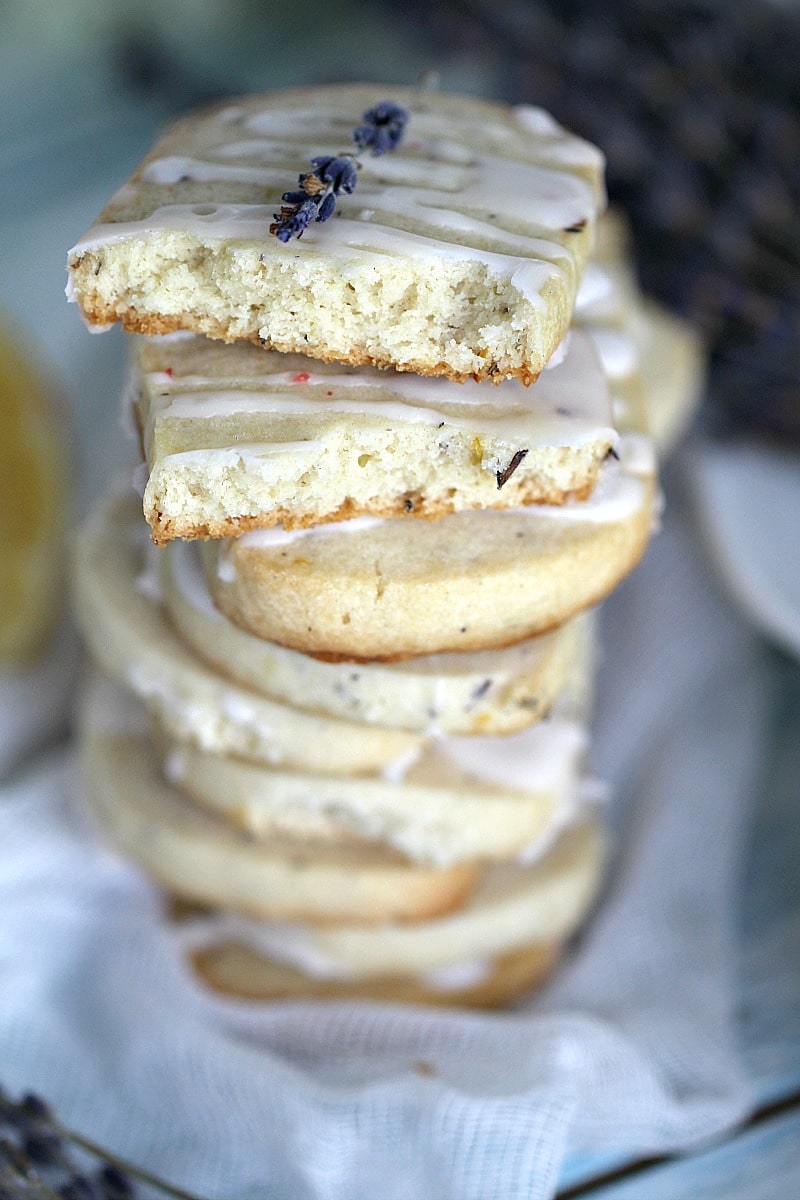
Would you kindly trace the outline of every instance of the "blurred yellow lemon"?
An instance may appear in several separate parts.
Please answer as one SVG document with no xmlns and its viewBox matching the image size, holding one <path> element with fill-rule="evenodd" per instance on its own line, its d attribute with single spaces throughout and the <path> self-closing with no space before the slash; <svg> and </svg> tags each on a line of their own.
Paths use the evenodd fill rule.
<svg viewBox="0 0 800 1200">
<path fill-rule="evenodd" d="M 0 664 L 20 664 L 31 659 L 44 644 L 52 627 L 62 596 L 62 527 L 65 490 L 65 435 L 56 406 L 29 362 L 22 346 L 13 340 L 5 329 L 0 328 Z"/>
</svg>

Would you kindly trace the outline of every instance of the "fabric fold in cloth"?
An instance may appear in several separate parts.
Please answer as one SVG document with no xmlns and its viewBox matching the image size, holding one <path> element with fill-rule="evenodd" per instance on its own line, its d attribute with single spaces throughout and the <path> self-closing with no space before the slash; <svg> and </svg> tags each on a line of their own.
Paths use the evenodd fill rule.
<svg viewBox="0 0 800 1200">
<path fill-rule="evenodd" d="M 753 1097 L 736 1052 L 733 984 L 735 891 L 769 688 L 757 643 L 730 614 L 714 590 L 675 503 L 643 566 L 607 604 L 594 764 L 618 793 L 616 856 L 608 888 L 593 921 L 548 987 L 512 1012 L 490 1015 L 350 1004 L 252 1004 L 223 1000 L 200 991 L 177 956 L 174 936 L 160 923 L 157 891 L 95 839 L 78 812 L 80 783 L 70 752 L 44 759 L 0 792 L 0 1059 L 7 1089 L 36 1089 L 51 1099 L 67 1124 L 205 1199 L 248 1200 L 270 1195 L 308 1200 L 451 1197 L 545 1200 L 582 1155 L 633 1156 L 689 1148 L 728 1129 L 745 1115 Z"/>
</svg>

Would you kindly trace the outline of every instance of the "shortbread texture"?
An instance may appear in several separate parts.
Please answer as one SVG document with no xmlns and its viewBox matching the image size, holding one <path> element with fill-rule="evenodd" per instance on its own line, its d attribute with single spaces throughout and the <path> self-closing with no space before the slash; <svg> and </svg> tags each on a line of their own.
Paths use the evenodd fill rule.
<svg viewBox="0 0 800 1200">
<path fill-rule="evenodd" d="M 559 504 L 590 493 L 601 465 L 616 440 L 606 376 L 587 334 L 569 333 L 561 351 L 530 388 L 510 379 L 497 388 L 336 364 L 326 366 L 304 357 L 265 352 L 247 344 L 229 345 L 199 337 L 137 339 L 131 384 L 149 475 L 144 492 L 144 511 L 157 544 L 176 538 L 222 537 L 279 523 L 291 529 L 360 515 L 434 517 L 467 508 L 510 507 L 533 503 Z"/>
<path fill-rule="evenodd" d="M 507 108 L 481 100 L 378 85 L 343 85 L 250 97 L 179 121 L 158 144 L 69 254 L 69 291 L 93 326 L 121 321 L 127 329 L 152 334 L 184 329 L 227 340 L 243 339 L 329 361 L 382 366 L 455 379 L 534 380 L 567 331 L 581 273 L 604 202 L 602 154 L 563 129 L 544 111 L 526 106 Z M 389 97 L 410 112 L 405 137 L 396 150 L 379 158 L 363 156 L 355 192 L 339 197 L 333 218 L 310 226 L 302 237 L 284 244 L 268 232 L 284 192 L 293 188 L 313 157 L 351 152 L 350 135 L 367 109 Z"/>
</svg>

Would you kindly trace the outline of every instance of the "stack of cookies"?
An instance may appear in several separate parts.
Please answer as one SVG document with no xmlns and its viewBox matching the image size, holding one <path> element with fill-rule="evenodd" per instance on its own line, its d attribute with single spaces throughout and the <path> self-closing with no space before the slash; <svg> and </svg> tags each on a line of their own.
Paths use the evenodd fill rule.
<svg viewBox="0 0 800 1200">
<path fill-rule="evenodd" d="M 485 1006 L 506 1002 L 544 977 L 592 904 L 605 858 L 595 783 L 585 770 L 593 651 L 590 610 L 634 566 L 646 547 L 658 498 L 652 443 L 639 433 L 618 433 L 599 348 L 609 307 L 594 273 L 579 327 L 571 319 L 603 205 L 602 156 L 537 110 L 401 89 L 352 85 L 246 99 L 181 122 L 160 142 L 69 256 L 70 290 L 91 326 L 121 321 L 133 335 L 128 398 L 140 437 L 145 524 L 133 495 L 113 496 L 89 519 L 76 550 L 76 608 L 98 671 L 87 690 L 82 735 L 89 804 L 111 840 L 166 886 L 182 941 L 210 985 L 248 996 L 369 997 Z"/>
</svg>

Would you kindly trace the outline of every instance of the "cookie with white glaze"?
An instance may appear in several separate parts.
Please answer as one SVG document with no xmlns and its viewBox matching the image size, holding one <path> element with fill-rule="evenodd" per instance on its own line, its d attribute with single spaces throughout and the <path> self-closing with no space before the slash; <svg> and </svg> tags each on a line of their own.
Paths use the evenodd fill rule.
<svg viewBox="0 0 800 1200">
<path fill-rule="evenodd" d="M 255 1001 L 298 1000 L 349 1000 L 491 1010 L 510 1004 L 542 984 L 555 968 L 561 953 L 560 943 L 542 943 L 509 952 L 492 959 L 419 975 L 390 974 L 362 979 L 333 979 L 310 976 L 294 967 L 270 958 L 242 941 L 232 939 L 216 942 L 190 952 L 187 956 L 200 981 L 215 992 Z M 420 1060 L 411 1067 L 422 1075 L 435 1074 L 435 1069 L 425 1060 Z"/>
<path fill-rule="evenodd" d="M 89 651 L 106 672 L 142 700 L 171 736 L 213 753 L 232 754 L 254 762 L 342 774 L 374 771 L 414 750 L 420 743 L 420 735 L 323 715 L 280 702 L 238 683 L 208 665 L 181 641 L 165 615 L 150 572 L 146 568 L 146 549 L 152 551 L 143 522 L 115 522 L 104 507 L 99 507 L 84 525 L 77 540 L 73 568 L 74 612 Z"/>
<path fill-rule="evenodd" d="M 265 352 L 243 343 L 231 346 L 199 337 L 136 339 L 132 368 L 132 385 L 148 476 L 144 492 L 144 512 L 157 544 L 176 538 L 219 537 L 278 523 L 290 529 L 359 515 L 435 517 L 467 508 L 508 507 L 534 503 L 557 504 L 589 494 L 605 457 L 616 441 L 607 382 L 590 340 L 584 333 L 571 333 L 533 386 L 509 380 L 495 388 L 386 371 L 321 364 L 304 357 Z"/>
<path fill-rule="evenodd" d="M 93 326 L 122 321 L 127 329 L 151 334 L 186 329 L 225 340 L 245 340 L 330 361 L 382 366 L 455 379 L 535 379 L 566 333 L 578 283 L 604 201 L 602 156 L 597 149 L 565 131 L 541 110 L 523 106 L 508 108 L 482 100 L 378 85 L 344 85 L 255 96 L 198 113 L 175 124 L 105 208 L 98 221 L 69 253 L 69 291 Z M 338 196 L 335 215 L 285 244 L 269 232 L 283 193 L 294 188 L 313 157 L 352 152 L 351 134 L 371 108 L 388 98 L 410 114 L 400 146 L 380 157 L 362 156 L 355 191 Z"/>
<path fill-rule="evenodd" d="M 220 906 L 261 919 L 364 922 L 417 920 L 447 912 L 464 902 L 479 879 L 480 869 L 467 863 L 441 868 L 413 863 L 399 853 L 380 846 L 317 843 L 311 840 L 277 836 L 268 842 L 256 842 L 244 832 L 202 810 L 163 779 L 148 731 L 128 731 L 119 724 L 102 679 L 98 688 L 90 684 L 84 705 L 80 751 L 84 787 L 83 804 L 113 845 L 171 891 L 188 900 Z"/>
<path fill-rule="evenodd" d="M 557 718 L 504 737 L 445 737 L 435 740 L 414 760 L 409 756 L 378 774 L 354 778 L 274 769 L 202 752 L 164 740 L 158 747 L 166 778 L 199 805 L 258 842 L 268 843 L 278 836 L 331 845 L 389 846 L 416 862 L 442 867 L 461 862 L 491 862 L 520 857 L 532 862 L 589 801 L 598 788 L 582 779 L 588 736 L 581 724 Z"/>
<path fill-rule="evenodd" d="M 551 632 L 507 648 L 483 652 L 465 652 L 418 657 L 395 663 L 348 664 L 324 661 L 255 636 L 233 623 L 212 603 L 196 545 L 176 541 L 162 552 L 157 552 L 163 606 L 176 632 L 186 645 L 221 674 L 275 701 L 340 719 L 422 733 L 434 728 L 445 733 L 510 733 L 541 719 L 568 688 L 571 695 L 583 695 L 593 643 L 587 615 L 566 623 Z M 114 527 L 128 528 L 137 521 L 135 501 L 127 496 L 108 506 L 104 537 L 112 537 Z"/>
<path fill-rule="evenodd" d="M 203 554 L 210 590 L 218 606 L 230 619 L 253 634 L 322 657 L 350 659 L 391 659 L 446 651 L 479 650 L 510 645 L 553 628 L 602 599 L 639 560 L 649 539 L 658 500 L 652 445 L 645 439 L 630 435 L 620 442 L 620 460 L 605 463 L 598 486 L 587 501 L 559 506 L 460 512 L 434 521 L 364 518 L 297 531 L 257 530 L 235 540 L 204 543 Z"/>
</svg>

